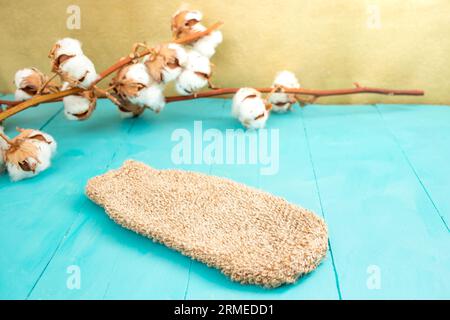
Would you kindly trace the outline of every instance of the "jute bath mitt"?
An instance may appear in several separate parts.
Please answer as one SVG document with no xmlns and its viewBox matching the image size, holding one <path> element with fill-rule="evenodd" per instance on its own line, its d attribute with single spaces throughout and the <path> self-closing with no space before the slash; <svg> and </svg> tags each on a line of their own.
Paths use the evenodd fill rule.
<svg viewBox="0 0 450 320">
<path fill-rule="evenodd" d="M 245 283 L 273 287 L 295 282 L 298 277 L 315 269 L 327 253 L 327 228 L 323 220 L 310 211 L 291 204 L 283 199 L 230 180 L 198 173 L 178 170 L 156 170 L 142 163 L 130 160 L 125 162 L 121 168 L 93 178 L 88 182 L 86 190 L 88 196 L 95 202 L 104 208 L 109 216 L 115 221 L 126 228 L 148 237 L 208 265 L 219 269 L 233 280 Z"/>
</svg>

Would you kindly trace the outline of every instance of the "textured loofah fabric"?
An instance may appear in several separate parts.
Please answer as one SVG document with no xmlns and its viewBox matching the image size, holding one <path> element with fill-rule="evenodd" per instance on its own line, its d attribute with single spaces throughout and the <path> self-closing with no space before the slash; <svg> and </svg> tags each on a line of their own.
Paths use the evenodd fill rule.
<svg viewBox="0 0 450 320">
<path fill-rule="evenodd" d="M 298 277 L 315 269 L 327 253 L 327 228 L 323 220 L 312 212 L 289 203 L 283 199 L 226 179 L 193 172 L 174 170 L 157 170 L 139 162 L 129 160 L 121 168 L 93 178 L 87 184 L 86 193 L 95 202 L 106 209 L 107 214 L 115 221 L 126 228 L 148 237 L 208 265 L 219 269 L 233 280 L 243 283 L 273 287 L 295 282 Z"/>
</svg>

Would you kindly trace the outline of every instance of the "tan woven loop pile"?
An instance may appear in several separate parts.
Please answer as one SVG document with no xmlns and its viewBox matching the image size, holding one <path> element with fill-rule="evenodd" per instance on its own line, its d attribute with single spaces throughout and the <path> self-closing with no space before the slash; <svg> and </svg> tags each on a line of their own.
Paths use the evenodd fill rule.
<svg viewBox="0 0 450 320">
<path fill-rule="evenodd" d="M 121 168 L 93 178 L 88 183 L 86 193 L 93 201 L 105 208 L 107 213 L 112 219 L 126 228 L 148 237 L 208 265 L 219 269 L 233 280 L 245 283 L 273 287 L 295 282 L 298 277 L 315 269 L 326 254 L 328 246 L 327 228 L 323 220 L 310 211 L 291 204 L 283 199 L 226 179 L 193 172 L 174 170 L 157 170 L 138 162 L 129 160 L 125 162 Z"/>
</svg>

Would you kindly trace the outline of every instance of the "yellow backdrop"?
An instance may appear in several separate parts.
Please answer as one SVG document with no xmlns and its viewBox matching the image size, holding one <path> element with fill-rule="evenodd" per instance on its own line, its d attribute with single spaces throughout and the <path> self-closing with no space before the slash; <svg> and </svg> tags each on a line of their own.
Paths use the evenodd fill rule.
<svg viewBox="0 0 450 320">
<path fill-rule="evenodd" d="M 326 89 L 350 87 L 356 81 L 364 85 L 392 88 L 425 89 L 426 97 L 390 97 L 370 95 L 324 98 L 319 101 L 325 103 L 419 103 L 450 104 L 450 0 L 413 0 L 403 1 L 381 0 L 288 0 L 284 1 L 250 0 L 245 1 L 227 0 L 193 1 L 189 5 L 204 11 L 206 25 L 223 19 L 224 42 L 213 59 L 215 66 L 215 83 L 220 86 L 269 86 L 276 72 L 283 69 L 295 71 L 304 87 Z M 181 5 L 179 1 L 137 0 L 122 1 L 116 0 L 24 0 L 18 1 L 0 0 L 0 92 L 9 92 L 13 90 L 12 80 L 15 71 L 22 67 L 35 66 L 44 71 L 49 71 L 48 51 L 57 39 L 68 36 L 81 39 L 85 53 L 95 62 L 99 71 L 111 64 L 118 58 L 128 53 L 133 42 L 146 41 L 150 44 L 168 40 L 170 36 L 170 15 Z M 68 29 L 67 24 L 73 25 L 71 4 L 81 9 L 80 29 Z"/>
</svg>

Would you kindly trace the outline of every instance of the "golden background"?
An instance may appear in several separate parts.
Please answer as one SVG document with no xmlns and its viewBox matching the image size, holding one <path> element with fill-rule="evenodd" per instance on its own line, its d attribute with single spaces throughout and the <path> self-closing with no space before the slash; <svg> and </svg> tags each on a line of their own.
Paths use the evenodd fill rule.
<svg viewBox="0 0 450 320">
<path fill-rule="evenodd" d="M 211 0 L 207 1 L 188 1 L 192 8 L 201 10 L 204 14 L 204 24 L 209 25 L 218 20 L 226 22 L 222 29 L 224 41 L 211 61 L 216 65 L 214 83 L 222 87 L 255 86 L 270 86 L 276 72 L 285 69 L 295 72 L 303 87 L 323 89 L 346 88 L 358 81 L 361 85 L 401 89 L 425 89 L 426 97 L 393 97 L 373 95 L 358 95 L 320 99 L 320 103 L 419 103 L 450 104 L 450 0 L 444 0 L 298 0 L 276 1 L 258 0 L 236 1 Z M 50 69 L 47 55 L 54 42 L 60 38 L 69 36 L 82 40 L 84 52 L 95 62 L 98 73 L 129 52 L 133 42 L 142 41 L 153 44 L 170 39 L 170 17 L 182 3 L 178 1 L 134 0 L 127 1 L 111 0 L 58 0 L 24 0 L 18 1 L 0 0 L 0 92 L 13 92 L 12 80 L 16 70 L 33 65 L 47 73 Z M 70 15 L 67 11 L 68 5 L 78 5 L 81 9 L 81 30 L 69 30 L 65 24 Z M 374 10 L 380 12 L 380 20 L 374 20 Z"/>
</svg>

